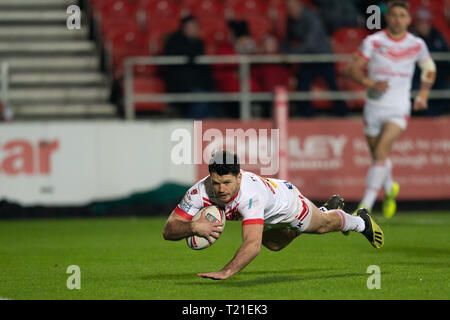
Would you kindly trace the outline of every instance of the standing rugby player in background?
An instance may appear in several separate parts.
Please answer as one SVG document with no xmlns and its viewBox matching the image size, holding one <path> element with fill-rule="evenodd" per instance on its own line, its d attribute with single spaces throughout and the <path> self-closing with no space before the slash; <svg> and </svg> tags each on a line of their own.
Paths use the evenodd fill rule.
<svg viewBox="0 0 450 320">
<path fill-rule="evenodd" d="M 392 162 L 388 157 L 393 144 L 406 128 L 408 119 L 411 113 L 411 97 L 410 93 L 416 62 L 421 69 L 421 88 L 414 101 L 413 108 L 418 111 L 427 108 L 429 92 L 435 80 L 436 74 L 436 67 L 423 40 L 408 32 L 408 27 L 411 22 L 411 17 L 408 4 L 404 1 L 393 1 L 388 4 L 386 16 L 386 29 L 368 36 L 363 42 L 354 59 L 344 72 L 346 76 L 368 88 L 368 92 L 364 110 L 365 133 L 373 161 L 367 176 L 367 182 L 365 194 L 359 206 L 371 210 L 374 204 L 380 189 L 384 187 L 385 195 L 383 206 L 383 213 L 386 218 L 391 218 L 396 212 L 396 197 L 400 189 L 399 184 L 392 180 Z M 363 72 L 367 66 L 368 76 Z"/>
</svg>

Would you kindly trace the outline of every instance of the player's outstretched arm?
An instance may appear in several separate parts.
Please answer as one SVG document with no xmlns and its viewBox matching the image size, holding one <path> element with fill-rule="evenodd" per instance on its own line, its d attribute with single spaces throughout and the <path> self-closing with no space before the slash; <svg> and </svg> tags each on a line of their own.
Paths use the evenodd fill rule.
<svg viewBox="0 0 450 320">
<path fill-rule="evenodd" d="M 223 224 L 217 221 L 217 222 L 212 223 L 205 218 L 205 210 L 203 210 L 201 218 L 196 221 L 190 221 L 180 216 L 173 211 L 169 217 L 164 227 L 163 236 L 165 240 L 171 240 L 175 241 L 180 240 L 193 235 L 199 236 L 207 238 L 210 243 L 212 243 L 212 237 L 218 239 L 222 230 L 218 227 L 223 227 Z"/>
<path fill-rule="evenodd" d="M 379 93 L 383 93 L 388 87 L 388 83 L 385 81 L 375 81 L 366 76 L 364 70 L 368 62 L 368 60 L 364 58 L 357 54 L 355 54 L 353 59 L 345 69 L 342 73 L 342 75 L 349 78 L 355 82 L 364 86 L 367 88 L 372 89 Z"/>
<path fill-rule="evenodd" d="M 261 248 L 262 241 L 263 225 L 255 224 L 245 225 L 242 230 L 243 236 L 243 242 L 241 246 L 238 250 L 233 258 L 221 271 L 208 273 L 201 273 L 197 275 L 205 278 L 210 278 L 216 280 L 224 280 L 237 273 L 247 266 L 259 253 Z"/>
<path fill-rule="evenodd" d="M 428 105 L 428 96 L 431 89 L 435 81 L 436 77 L 436 67 L 435 63 L 431 57 L 429 57 L 423 61 L 418 63 L 421 70 L 421 87 L 419 92 L 414 101 L 413 109 L 416 111 L 427 109 Z"/>
</svg>

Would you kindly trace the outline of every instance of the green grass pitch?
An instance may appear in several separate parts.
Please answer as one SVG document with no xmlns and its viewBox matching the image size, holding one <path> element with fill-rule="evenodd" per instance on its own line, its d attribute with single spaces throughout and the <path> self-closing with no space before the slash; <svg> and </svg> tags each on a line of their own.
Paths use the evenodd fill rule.
<svg viewBox="0 0 450 320">
<path fill-rule="evenodd" d="M 164 241 L 161 234 L 166 218 L 115 218 L 81 219 L 9 220 L 0 221 L 0 297 L 14 299 L 228 299 L 284 299 L 450 299 L 450 212 L 417 212 L 413 213 L 399 213 L 389 221 L 375 215 L 386 235 L 385 246 L 380 250 L 373 249 L 362 235 L 353 232 L 348 238 L 338 233 L 322 235 L 302 235 L 281 252 L 272 252 L 264 248 L 256 259 L 242 271 L 226 281 L 216 281 L 197 277 L 195 273 L 219 270 L 231 259 L 241 242 L 241 222 L 228 222 L 220 239 L 210 248 L 200 251 L 193 251 L 187 247 L 185 241 L 172 242 Z M 68 265 L 79 265 L 81 272 L 81 290 L 69 290 L 66 286 L 67 278 L 71 275 L 66 272 Z M 371 265 L 378 265 L 381 271 L 381 288 L 369 290 L 367 286 L 368 275 L 367 268 Z"/>
</svg>

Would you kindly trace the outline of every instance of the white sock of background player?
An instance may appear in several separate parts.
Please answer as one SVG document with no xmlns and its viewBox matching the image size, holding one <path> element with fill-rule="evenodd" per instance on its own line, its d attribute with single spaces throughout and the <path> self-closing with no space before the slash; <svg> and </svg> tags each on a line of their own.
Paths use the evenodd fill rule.
<svg viewBox="0 0 450 320">
<path fill-rule="evenodd" d="M 369 170 L 367 177 L 367 184 L 365 194 L 363 199 L 360 204 L 371 210 L 375 202 L 380 189 L 385 181 L 387 173 L 388 168 L 387 167 L 385 159 L 384 161 L 375 161 Z"/>
<path fill-rule="evenodd" d="M 393 166 L 392 162 L 389 158 L 387 159 L 386 160 L 386 168 L 387 168 L 385 181 L 383 185 L 385 192 L 386 193 L 387 193 L 391 192 L 392 188 L 393 181 L 392 170 Z"/>
</svg>

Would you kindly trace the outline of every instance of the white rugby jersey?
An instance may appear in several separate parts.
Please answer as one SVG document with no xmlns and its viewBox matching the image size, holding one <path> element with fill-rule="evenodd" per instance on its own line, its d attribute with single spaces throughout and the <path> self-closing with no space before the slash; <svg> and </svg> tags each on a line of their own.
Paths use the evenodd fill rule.
<svg viewBox="0 0 450 320">
<path fill-rule="evenodd" d="M 228 220 L 243 220 L 243 225 L 252 224 L 273 225 L 283 221 L 286 217 L 290 215 L 298 209 L 296 194 L 293 190 L 295 187 L 287 181 L 276 179 L 263 178 L 253 173 L 241 170 L 242 177 L 239 191 L 233 197 L 228 203 L 224 203 L 215 197 L 210 178 L 208 176 L 199 181 L 187 191 L 183 199 L 174 210 L 177 214 L 189 220 L 193 218 L 198 211 L 205 207 L 212 205 L 218 205 L 225 213 Z"/>
<path fill-rule="evenodd" d="M 393 39 L 386 30 L 374 33 L 365 38 L 357 52 L 359 55 L 368 60 L 368 77 L 375 81 L 386 81 L 390 84 L 388 88 L 381 96 L 372 90 L 368 90 L 366 107 L 381 107 L 398 108 L 405 113 L 409 114 L 411 107 L 410 95 L 412 80 L 415 69 L 415 64 L 428 58 L 429 54 L 428 48 L 423 40 L 408 32 L 401 39 Z"/>
</svg>

